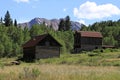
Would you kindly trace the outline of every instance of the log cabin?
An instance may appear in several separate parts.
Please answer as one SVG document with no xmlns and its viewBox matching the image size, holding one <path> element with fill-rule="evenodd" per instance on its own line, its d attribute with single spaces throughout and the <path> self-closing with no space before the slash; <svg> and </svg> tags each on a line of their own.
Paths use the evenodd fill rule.
<svg viewBox="0 0 120 80">
<path fill-rule="evenodd" d="M 60 50 L 61 44 L 56 40 L 49 34 L 44 34 L 42 35 L 36 36 L 31 39 L 23 45 L 23 59 L 26 60 L 41 59 L 45 58 L 60 57 Z"/>
<path fill-rule="evenodd" d="M 74 35 L 74 52 L 87 51 L 95 49 L 102 48 L 102 34 L 99 32 L 85 31 L 76 31 Z"/>
</svg>

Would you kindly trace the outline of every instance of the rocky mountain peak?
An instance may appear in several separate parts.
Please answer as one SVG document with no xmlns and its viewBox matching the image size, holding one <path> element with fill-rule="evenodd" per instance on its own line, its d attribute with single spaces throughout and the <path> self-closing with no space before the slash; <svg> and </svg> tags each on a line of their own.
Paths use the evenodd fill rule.
<svg viewBox="0 0 120 80">
<path fill-rule="evenodd" d="M 37 24 L 41 24 L 45 23 L 45 26 L 46 24 L 49 28 L 52 24 L 52 28 L 55 30 L 58 30 L 58 26 L 61 19 L 53 19 L 49 20 L 44 18 L 39 18 L 37 17 L 28 22 L 24 23 L 20 23 L 19 26 L 24 27 L 28 26 L 26 27 L 30 28 L 34 25 Z M 80 22 L 71 21 L 71 29 L 74 30 L 79 30 L 80 29 L 82 24 L 78 23 Z"/>
</svg>

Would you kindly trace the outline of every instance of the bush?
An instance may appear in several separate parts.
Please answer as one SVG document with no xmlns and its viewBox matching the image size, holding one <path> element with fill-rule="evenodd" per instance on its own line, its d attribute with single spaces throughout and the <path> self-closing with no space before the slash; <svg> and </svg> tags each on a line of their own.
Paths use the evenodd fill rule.
<svg viewBox="0 0 120 80">
<path fill-rule="evenodd" d="M 29 80 L 33 79 L 32 80 L 37 78 L 40 74 L 39 68 L 38 70 L 37 68 L 29 69 L 28 67 L 24 67 L 23 70 L 23 72 L 19 74 L 19 78 L 22 79 L 31 79 Z"/>
<path fill-rule="evenodd" d="M 3 69 L 4 69 L 4 64 L 2 63 L 0 63 L 0 68 Z"/>
<path fill-rule="evenodd" d="M 34 77 L 38 77 L 40 73 L 39 69 L 35 68 L 33 68 L 32 71 L 32 76 Z"/>
</svg>

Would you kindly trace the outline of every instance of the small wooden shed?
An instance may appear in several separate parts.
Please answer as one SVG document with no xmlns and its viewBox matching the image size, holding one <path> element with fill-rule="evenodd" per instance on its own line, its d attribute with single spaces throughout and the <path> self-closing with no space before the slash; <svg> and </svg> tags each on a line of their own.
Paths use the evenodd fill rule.
<svg viewBox="0 0 120 80">
<path fill-rule="evenodd" d="M 74 35 L 74 48 L 75 52 L 79 52 L 85 50 L 91 50 L 95 49 L 102 48 L 102 34 L 99 32 L 85 31 L 76 31 Z"/>
<path fill-rule="evenodd" d="M 60 50 L 61 44 L 57 41 L 49 34 L 46 34 L 42 35 L 36 36 L 31 39 L 23 45 L 23 58 L 26 60 L 40 59 L 47 58 L 56 57 L 60 57 Z"/>
</svg>

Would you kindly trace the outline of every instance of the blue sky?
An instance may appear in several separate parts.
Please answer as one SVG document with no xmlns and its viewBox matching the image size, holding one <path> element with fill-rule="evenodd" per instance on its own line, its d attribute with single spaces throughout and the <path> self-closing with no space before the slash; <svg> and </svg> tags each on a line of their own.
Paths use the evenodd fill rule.
<svg viewBox="0 0 120 80">
<path fill-rule="evenodd" d="M 6 0 L 0 0 L 0 17 L 3 17 L 4 19 L 4 16 L 7 10 L 10 12 L 11 16 L 13 19 L 17 19 L 18 22 L 24 22 L 29 21 L 34 18 L 37 17 L 51 19 L 55 18 L 57 19 L 66 17 L 68 15 L 70 16 L 71 20 L 76 21 L 83 23 L 87 25 L 91 24 L 97 21 L 110 20 L 116 20 L 120 19 L 120 4 L 119 6 L 120 0 Z"/>
</svg>

